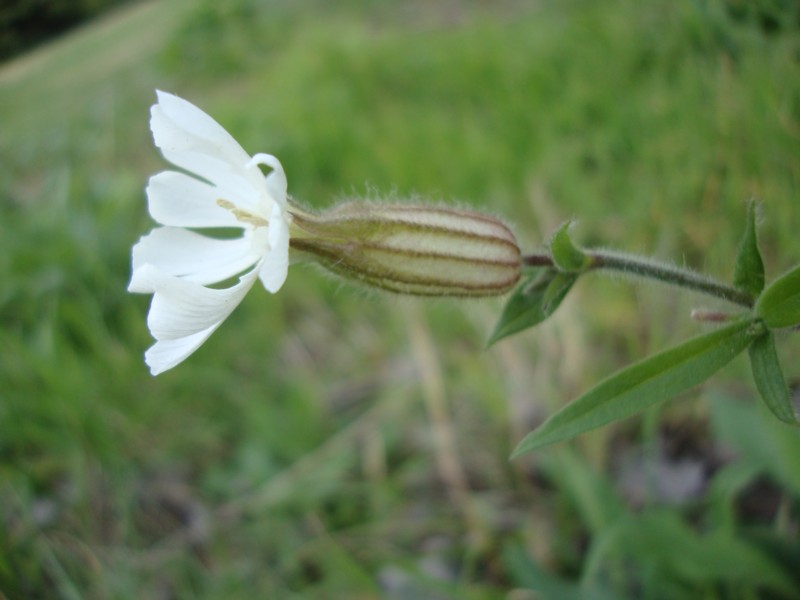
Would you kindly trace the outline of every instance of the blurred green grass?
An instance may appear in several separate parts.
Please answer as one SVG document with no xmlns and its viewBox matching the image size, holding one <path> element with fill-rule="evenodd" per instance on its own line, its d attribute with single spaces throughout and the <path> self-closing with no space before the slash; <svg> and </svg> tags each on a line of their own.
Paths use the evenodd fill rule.
<svg viewBox="0 0 800 600">
<path fill-rule="evenodd" d="M 550 585 L 561 591 L 586 568 L 607 564 L 593 542 L 616 516 L 615 491 L 615 454 L 639 439 L 639 421 L 590 434 L 567 450 L 509 464 L 506 459 L 518 439 L 550 410 L 610 370 L 696 329 L 686 318 L 692 299 L 595 279 L 583 283 L 552 323 L 483 352 L 500 303 L 417 302 L 362 291 L 298 264 L 277 296 L 255 290 L 204 347 L 178 368 L 153 380 L 140 357 L 151 341 L 144 322 L 149 299 L 126 294 L 130 247 L 150 226 L 142 191 L 148 175 L 167 167 L 152 145 L 146 123 L 156 87 L 183 95 L 217 118 L 252 153 L 265 150 L 282 158 L 294 197 L 318 208 L 350 196 L 466 203 L 507 217 L 528 250 L 540 245 L 558 222 L 577 216 L 581 241 L 659 255 L 729 278 L 746 200 L 755 195 L 765 204 L 761 231 L 769 277 L 796 261 L 800 250 L 800 66 L 800 32 L 790 4 L 775 3 L 771 21 L 735 2 L 500 2 L 408 3 L 238 0 L 231 3 L 152 2 L 135 5 L 0 69 L 0 399 L 0 589 L 8 598 L 275 597 L 389 597 L 526 598 L 522 587 Z M 703 591 L 708 598 L 752 597 L 764 582 L 748 573 L 741 593 L 715 583 L 727 564 L 703 578 L 660 556 L 636 585 L 672 597 Z M 667 508 L 679 516 L 732 505 L 743 487 L 734 484 L 718 497 Z M 744 363 L 737 363 L 711 384 L 734 396 L 752 395 Z M 664 421 L 705 422 L 706 402 L 677 402 Z M 628 557 L 601 569 L 597 590 L 631 591 L 620 569 Z M 797 489 L 786 494 L 788 521 L 774 525 L 780 540 L 797 522 Z M 643 419 L 644 450 L 660 439 L 658 414 Z M 783 345 L 791 375 L 796 376 L 797 341 L 790 338 Z M 770 475 L 775 486 L 790 486 L 797 474 L 791 469 Z M 740 481 L 751 482 L 769 461 L 756 459 Z M 734 518 L 725 531 L 736 537 L 740 523 Z"/>
</svg>

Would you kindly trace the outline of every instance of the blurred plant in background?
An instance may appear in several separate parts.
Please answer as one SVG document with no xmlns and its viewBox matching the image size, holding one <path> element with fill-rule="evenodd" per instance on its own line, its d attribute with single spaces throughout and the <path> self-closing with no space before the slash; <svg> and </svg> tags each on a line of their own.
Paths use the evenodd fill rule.
<svg viewBox="0 0 800 600">
<path fill-rule="evenodd" d="M 440 198 L 508 216 L 524 248 L 540 247 L 560 221 L 580 216 L 589 248 L 600 243 L 681 261 L 725 280 L 731 274 L 745 200 L 756 195 L 765 205 L 760 237 L 768 281 L 797 261 L 800 94 L 797 10 L 792 2 L 508 2 L 497 3 L 273 2 L 142 3 L 0 69 L 0 180 L 3 184 L 0 269 L 0 592 L 14 597 L 395 597 L 494 598 L 559 597 L 791 597 L 797 587 L 800 452 L 797 432 L 760 411 L 744 360 L 737 359 L 708 385 L 658 410 L 509 463 L 507 457 L 522 435 L 606 373 L 687 336 L 698 327 L 685 318 L 698 299 L 584 276 L 550 321 L 482 352 L 500 305 L 489 302 L 420 304 L 338 286 L 311 270 L 287 281 L 279 296 L 248 296 L 222 329 L 181 368 L 152 380 L 140 360 L 150 337 L 142 322 L 148 300 L 127 295 L 130 246 L 148 226 L 142 189 L 147 176 L 163 166 L 152 148 L 145 115 L 157 86 L 197 99 L 247 148 L 268 148 L 282 159 L 296 197 L 315 208 L 353 197 Z M 776 336 L 789 381 L 797 377 L 797 341 Z"/>
</svg>

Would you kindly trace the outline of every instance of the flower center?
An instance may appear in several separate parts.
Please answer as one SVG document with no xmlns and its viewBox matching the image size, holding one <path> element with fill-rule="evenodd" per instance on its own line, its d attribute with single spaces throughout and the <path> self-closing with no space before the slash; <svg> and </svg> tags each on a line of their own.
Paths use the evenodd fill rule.
<svg viewBox="0 0 800 600">
<path fill-rule="evenodd" d="M 251 225 L 255 227 L 265 227 L 269 225 L 267 220 L 254 214 L 240 208 L 230 201 L 223 199 L 217 199 L 216 203 L 221 207 L 233 213 L 237 220 Z"/>
</svg>

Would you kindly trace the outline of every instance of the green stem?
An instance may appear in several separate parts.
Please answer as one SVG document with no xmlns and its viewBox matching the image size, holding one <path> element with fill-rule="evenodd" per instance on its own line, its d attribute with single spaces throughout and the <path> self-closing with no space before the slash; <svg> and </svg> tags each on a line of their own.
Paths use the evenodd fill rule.
<svg viewBox="0 0 800 600">
<path fill-rule="evenodd" d="M 754 301 L 751 295 L 744 291 L 691 270 L 633 255 L 605 250 L 586 250 L 585 253 L 592 259 L 588 269 L 604 269 L 616 271 L 681 287 L 716 297 L 747 308 L 752 308 Z M 539 254 L 527 254 L 522 257 L 523 264 L 527 266 L 555 266 L 552 257 L 548 252 Z"/>
</svg>

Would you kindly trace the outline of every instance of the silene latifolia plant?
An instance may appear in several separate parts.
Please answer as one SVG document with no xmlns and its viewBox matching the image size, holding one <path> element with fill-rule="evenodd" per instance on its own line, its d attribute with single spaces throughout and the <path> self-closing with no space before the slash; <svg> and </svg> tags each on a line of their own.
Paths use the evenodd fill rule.
<svg viewBox="0 0 800 600">
<path fill-rule="evenodd" d="M 756 235 L 756 206 L 750 203 L 731 285 L 693 271 L 630 254 L 579 248 L 570 237 L 570 222 L 557 229 L 545 251 L 523 255 L 510 228 L 493 216 L 449 207 L 350 201 L 323 212 L 312 212 L 293 203 L 287 194 L 287 180 L 280 162 L 270 154 L 249 155 L 216 121 L 189 102 L 160 91 L 149 122 L 156 145 L 168 161 L 184 171 L 166 170 L 151 177 L 146 190 L 150 215 L 160 224 L 133 247 L 130 292 L 153 294 L 147 324 L 156 342 L 144 355 L 153 376 L 166 371 L 189 357 L 224 321 L 258 280 L 271 294 L 278 291 L 286 279 L 290 260 L 309 260 L 342 277 L 391 292 L 421 296 L 480 297 L 510 294 L 489 344 L 541 323 L 552 315 L 581 276 L 592 271 L 615 271 L 702 293 L 730 303 L 734 311 L 695 314 L 696 319 L 714 322 L 717 328 L 620 370 L 565 406 L 522 440 L 512 456 L 517 456 L 634 414 L 705 381 L 740 353 L 748 351 L 757 391 L 775 416 L 785 423 L 800 425 L 800 414 L 788 389 L 776 351 L 774 331 L 800 327 L 800 264 L 767 285 Z M 210 237 L 196 230 L 237 228 L 242 234 L 233 238 Z"/>
</svg>

